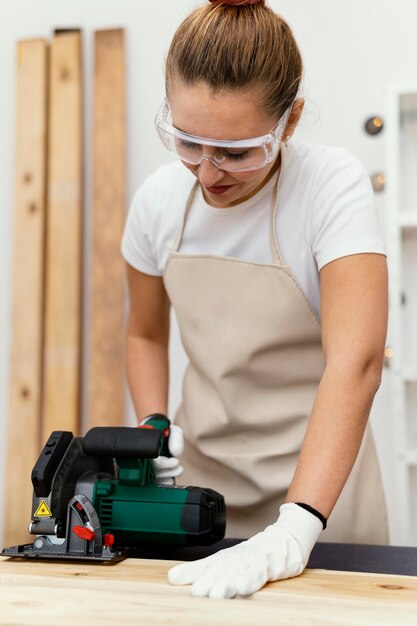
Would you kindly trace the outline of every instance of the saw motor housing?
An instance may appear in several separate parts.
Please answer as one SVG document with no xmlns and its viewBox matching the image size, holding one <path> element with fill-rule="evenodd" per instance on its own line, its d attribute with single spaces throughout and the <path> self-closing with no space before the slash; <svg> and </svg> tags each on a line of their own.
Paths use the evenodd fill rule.
<svg viewBox="0 0 417 626">
<path fill-rule="evenodd" d="M 83 439 L 65 431 L 56 431 L 51 434 L 32 472 L 33 495 L 32 514 L 28 532 L 37 536 L 33 543 L 7 548 L 0 554 L 7 556 L 115 561 L 124 558 L 131 552 L 145 543 L 184 545 L 210 545 L 222 539 L 225 533 L 226 517 L 225 503 L 222 495 L 210 488 L 157 484 L 152 460 L 166 450 L 166 431 L 156 428 L 98 427 L 90 430 Z"/>
</svg>

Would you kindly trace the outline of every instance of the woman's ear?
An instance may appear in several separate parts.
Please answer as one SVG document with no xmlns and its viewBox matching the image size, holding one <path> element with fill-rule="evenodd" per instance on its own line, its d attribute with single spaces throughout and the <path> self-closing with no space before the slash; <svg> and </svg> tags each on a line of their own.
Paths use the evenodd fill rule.
<svg viewBox="0 0 417 626">
<path fill-rule="evenodd" d="M 303 110 L 305 102 L 304 98 L 300 98 L 295 101 L 283 135 L 283 140 L 286 141 L 291 137 L 295 130 L 301 117 Z"/>
</svg>

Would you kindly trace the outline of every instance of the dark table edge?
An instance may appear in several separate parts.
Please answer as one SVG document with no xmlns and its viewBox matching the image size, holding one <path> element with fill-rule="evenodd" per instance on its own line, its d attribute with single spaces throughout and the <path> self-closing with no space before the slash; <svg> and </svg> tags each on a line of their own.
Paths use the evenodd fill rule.
<svg viewBox="0 0 417 626">
<path fill-rule="evenodd" d="M 350 544 L 319 542 L 314 546 L 307 565 L 308 569 L 323 569 L 327 570 L 417 576 L 417 547 L 409 547 L 361 544 Z M 243 539 L 224 539 L 210 546 L 182 546 L 146 545 L 134 551 L 130 556 L 134 558 L 142 558 L 185 561 L 190 561 L 206 557 L 218 551 L 240 543 Z"/>
</svg>

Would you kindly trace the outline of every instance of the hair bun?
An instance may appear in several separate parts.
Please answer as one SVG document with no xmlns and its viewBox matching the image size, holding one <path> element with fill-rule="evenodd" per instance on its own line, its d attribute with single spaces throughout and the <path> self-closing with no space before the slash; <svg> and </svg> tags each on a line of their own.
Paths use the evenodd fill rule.
<svg viewBox="0 0 417 626">
<path fill-rule="evenodd" d="M 209 0 L 210 3 L 214 5 L 238 6 L 253 5 L 265 5 L 265 0 Z"/>
</svg>

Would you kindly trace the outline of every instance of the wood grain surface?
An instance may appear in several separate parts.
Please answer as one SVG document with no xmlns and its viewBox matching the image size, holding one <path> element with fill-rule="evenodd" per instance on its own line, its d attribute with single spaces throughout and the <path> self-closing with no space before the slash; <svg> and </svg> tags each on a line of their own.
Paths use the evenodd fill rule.
<svg viewBox="0 0 417 626">
<path fill-rule="evenodd" d="M 417 578 L 413 577 L 314 570 L 307 570 L 297 578 L 271 583 L 251 597 L 225 600 L 191 597 L 190 586 L 171 586 L 167 580 L 167 571 L 177 562 L 157 560 L 129 559 L 116 565 L 102 564 L 90 564 L 0 559 L 0 625 L 62 626 L 85 625 L 91 626 L 149 624 L 153 626 L 178 624 L 182 626 L 265 625 L 287 624 L 303 626 L 315 625 L 338 626 L 382 625 L 401 626 L 415 625 L 417 612 Z"/>
<path fill-rule="evenodd" d="M 49 80 L 48 194 L 45 330 L 45 350 L 42 442 L 46 441 L 53 430 L 68 430 L 78 435 L 79 427 L 81 341 L 81 295 L 83 178 L 82 173 L 82 81 L 81 58 L 81 32 L 62 32 L 54 36 L 51 43 Z"/>
<path fill-rule="evenodd" d="M 88 428 L 96 426 L 115 426 L 124 424 L 124 337 L 125 315 L 125 270 L 120 248 L 125 218 L 126 152 L 125 105 L 125 34 L 123 29 L 96 31 L 94 39 L 95 64 L 94 69 L 93 196 L 91 269 L 90 285 L 91 307 L 88 333 L 89 345 L 88 405 L 86 424 Z"/>
<path fill-rule="evenodd" d="M 31 472 L 41 448 L 40 436 L 43 326 L 44 252 L 46 208 L 46 145 L 47 123 L 47 69 L 48 47 L 44 40 L 38 39 L 18 42 L 17 47 L 16 88 L 16 148 L 13 252 L 12 301 L 12 336 L 10 366 L 8 428 L 7 433 L 6 492 L 3 508 L 5 519 L 5 532 L 4 541 L 9 545 L 22 542 L 26 539 L 25 528 L 30 519 L 32 495 Z"/>
</svg>

